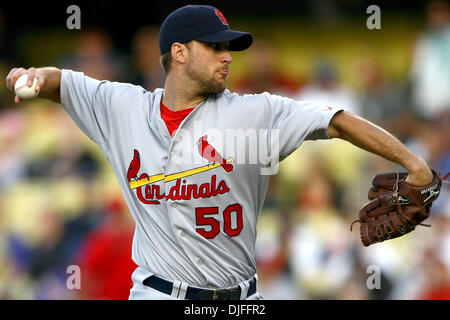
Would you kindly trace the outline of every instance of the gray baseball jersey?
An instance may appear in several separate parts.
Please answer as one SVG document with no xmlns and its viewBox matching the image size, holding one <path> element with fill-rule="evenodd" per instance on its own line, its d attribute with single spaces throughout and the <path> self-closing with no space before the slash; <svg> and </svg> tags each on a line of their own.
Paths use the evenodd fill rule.
<svg viewBox="0 0 450 320">
<path fill-rule="evenodd" d="M 298 148 L 305 139 L 327 139 L 326 130 L 332 116 L 341 109 L 269 94 L 240 95 L 226 90 L 220 94 L 212 94 L 192 111 L 182 122 L 178 131 L 172 137 L 161 117 L 160 104 L 164 90 L 146 91 L 142 87 L 121 83 L 95 80 L 79 72 L 63 70 L 60 91 L 62 105 L 83 132 L 96 142 L 111 164 L 136 224 L 131 258 L 144 271 L 171 280 L 181 281 L 195 287 L 222 288 L 231 287 L 256 275 L 255 246 L 257 221 L 265 199 L 269 176 L 263 169 L 274 168 L 271 158 L 282 159 Z"/>
</svg>

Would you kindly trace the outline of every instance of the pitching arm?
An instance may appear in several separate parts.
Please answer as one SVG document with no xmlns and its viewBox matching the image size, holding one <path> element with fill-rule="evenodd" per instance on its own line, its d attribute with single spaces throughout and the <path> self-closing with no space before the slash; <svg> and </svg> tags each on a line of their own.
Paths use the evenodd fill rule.
<svg viewBox="0 0 450 320">
<path fill-rule="evenodd" d="M 433 175 L 425 160 L 415 154 L 410 150 L 394 136 L 380 127 L 358 116 L 346 111 L 342 111 L 335 115 L 328 126 L 327 133 L 330 138 L 339 138 L 347 141 L 360 148 L 401 165 L 407 169 L 409 173 L 406 181 L 414 185 L 424 185 L 432 181 Z"/>
</svg>

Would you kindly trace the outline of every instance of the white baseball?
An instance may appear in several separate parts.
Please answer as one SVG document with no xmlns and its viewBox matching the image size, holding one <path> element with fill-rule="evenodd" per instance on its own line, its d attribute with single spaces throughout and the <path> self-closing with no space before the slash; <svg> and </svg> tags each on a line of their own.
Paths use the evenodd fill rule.
<svg viewBox="0 0 450 320">
<path fill-rule="evenodd" d="M 37 82 L 37 78 L 35 77 L 32 85 L 30 88 L 27 84 L 28 76 L 29 75 L 25 74 L 20 77 L 17 80 L 14 87 L 15 94 L 21 99 L 29 99 L 37 96 L 39 92 L 36 89 Z"/>
</svg>

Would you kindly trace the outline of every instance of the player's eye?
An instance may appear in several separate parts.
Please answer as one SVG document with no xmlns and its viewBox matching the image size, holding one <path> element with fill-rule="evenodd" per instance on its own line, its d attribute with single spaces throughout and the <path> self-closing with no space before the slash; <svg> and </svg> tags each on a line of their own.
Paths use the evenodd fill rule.
<svg viewBox="0 0 450 320">
<path fill-rule="evenodd" d="M 229 50 L 229 42 L 225 42 L 223 43 L 208 43 L 208 46 L 212 47 L 213 49 L 217 51 L 224 50 Z"/>
<path fill-rule="evenodd" d="M 215 50 L 218 50 L 219 46 L 219 44 L 217 43 L 208 43 L 208 47 L 209 46 Z"/>
</svg>

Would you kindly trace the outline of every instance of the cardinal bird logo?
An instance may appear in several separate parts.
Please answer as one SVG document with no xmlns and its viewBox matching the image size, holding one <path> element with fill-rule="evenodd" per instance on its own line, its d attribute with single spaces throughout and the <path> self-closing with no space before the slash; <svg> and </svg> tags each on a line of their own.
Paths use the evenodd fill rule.
<svg viewBox="0 0 450 320">
<path fill-rule="evenodd" d="M 198 139 L 198 140 L 197 144 L 200 155 L 211 163 L 219 163 L 223 168 L 226 172 L 231 172 L 233 169 L 233 165 L 226 161 L 217 151 L 213 146 L 209 144 L 207 140 L 208 137 L 209 136 L 205 135 Z"/>
<path fill-rule="evenodd" d="M 222 23 L 223 24 L 228 26 L 228 22 L 227 20 L 221 11 L 217 9 L 215 9 L 215 14 L 218 16 Z"/>
<path fill-rule="evenodd" d="M 134 156 L 131 162 L 127 172 L 127 178 L 129 183 L 132 179 L 138 179 L 137 175 L 140 169 L 141 164 L 140 161 L 140 155 L 138 151 L 139 150 L 134 149 Z"/>
</svg>

